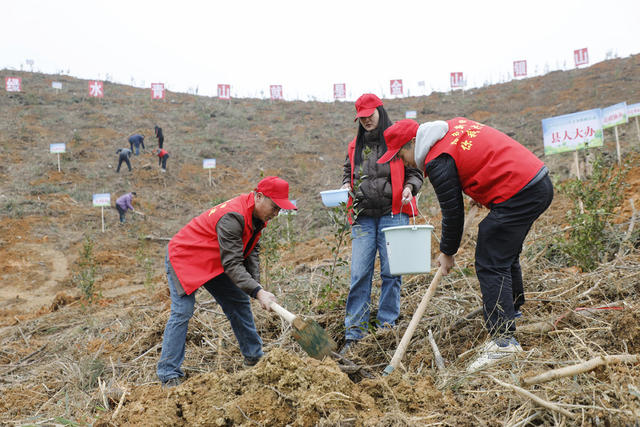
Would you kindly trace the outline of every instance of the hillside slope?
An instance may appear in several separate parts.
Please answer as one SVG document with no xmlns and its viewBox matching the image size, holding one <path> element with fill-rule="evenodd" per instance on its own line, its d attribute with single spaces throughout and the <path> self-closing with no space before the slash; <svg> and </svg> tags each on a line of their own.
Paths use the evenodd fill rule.
<svg viewBox="0 0 640 427">
<path fill-rule="evenodd" d="M 369 335 L 352 359 L 375 377 L 341 367 L 331 360 L 319 362 L 306 358 L 284 323 L 255 305 L 254 312 L 268 355 L 254 370 L 242 370 L 238 347 L 219 307 L 205 292 L 198 295 L 199 307 L 190 325 L 185 366 L 190 381 L 168 393 L 156 384 L 155 367 L 169 306 L 163 264 L 167 240 L 189 220 L 213 204 L 251 189 L 263 175 L 279 175 L 291 182 L 291 197 L 298 200 L 299 215 L 275 220 L 264 234 L 264 247 L 274 250 L 263 262 L 263 280 L 289 310 L 314 316 L 341 345 L 344 301 L 348 290 L 350 243 L 337 247 L 336 229 L 317 192 L 339 187 L 346 146 L 355 133 L 353 103 L 279 102 L 250 99 L 223 100 L 169 92 L 165 101 L 151 101 L 149 91 L 105 82 L 105 99 L 87 99 L 87 81 L 67 77 L 1 70 L 0 77 L 21 76 L 24 93 L 0 92 L 0 336 L 1 422 L 11 425 L 42 422 L 129 425 L 410 425 L 441 422 L 448 425 L 559 423 L 562 415 L 537 406 L 484 375 L 463 375 L 465 365 L 486 336 L 476 310 L 480 304 L 478 283 L 473 272 L 473 238 L 469 239 L 457 257 L 460 270 L 447 277 L 426 313 L 400 369 L 389 378 L 379 378 L 431 279 L 431 274 L 404 278 L 402 315 L 397 330 Z M 559 190 L 551 207 L 536 224 L 523 249 L 523 266 L 527 282 L 526 324 L 553 323 L 553 328 L 520 336 L 528 355 L 489 373 L 511 384 L 524 376 L 606 354 L 640 353 L 637 234 L 629 201 L 639 193 L 638 136 L 632 123 L 618 129 L 623 152 L 632 170 L 627 177 L 623 208 L 609 219 L 611 233 L 628 238 L 592 272 L 556 259 L 557 238 L 566 235 L 573 200 Z M 402 119 L 406 110 L 417 110 L 419 121 L 465 116 L 500 129 L 526 145 L 549 165 L 555 184 L 568 179 L 574 161 L 570 154 L 544 158 L 540 122 L 543 118 L 624 102 L 640 102 L 640 54 L 584 68 L 470 90 L 383 101 L 393 120 Z M 637 364 L 620 364 L 528 389 L 595 425 L 631 423 L 640 413 L 640 372 Z M 113 199 L 130 190 L 139 192 L 136 206 L 145 216 L 127 216 L 127 224 L 119 225 L 115 209 L 105 209 L 105 233 L 101 231 L 101 209 L 92 207 L 91 194 L 109 192 Z M 128 146 L 127 137 L 136 132 L 145 134 L 147 151 L 132 159 L 133 171 L 116 173 L 116 149 Z M 420 197 L 421 221 L 439 228 L 439 209 L 428 184 Z M 169 157 L 167 174 L 161 174 L 150 148 L 155 147 L 154 124 L 163 127 Z M 432 328 L 447 364 L 445 373 L 437 371 L 426 334 Z M 66 141 L 67 153 L 61 155 L 61 173 L 48 144 Z M 202 158 L 217 158 L 212 187 L 202 166 Z M 613 132 L 606 131 L 604 154 L 615 157 Z M 609 304 L 617 309 L 584 311 L 574 309 L 600 307 Z M 64 83 L 59 94 L 49 87 L 52 80 Z"/>
</svg>

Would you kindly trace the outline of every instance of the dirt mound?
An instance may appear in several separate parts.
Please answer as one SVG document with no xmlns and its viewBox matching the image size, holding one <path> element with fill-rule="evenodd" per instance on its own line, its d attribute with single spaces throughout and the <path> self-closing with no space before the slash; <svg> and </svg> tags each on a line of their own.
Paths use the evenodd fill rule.
<svg viewBox="0 0 640 427">
<path fill-rule="evenodd" d="M 339 368 L 333 360 L 318 361 L 310 358 L 302 359 L 282 349 L 274 349 L 253 368 L 231 373 L 220 371 L 195 376 L 178 387 L 167 390 L 155 385 L 137 388 L 127 400 L 119 414 L 113 421 L 118 425 L 165 425 L 170 426 L 212 425 L 216 426 L 237 425 L 288 425 L 297 426 L 320 425 L 377 425 L 388 423 L 398 424 L 408 420 L 407 412 L 416 420 L 434 417 L 432 407 L 441 405 L 444 398 L 428 378 L 421 378 L 414 385 L 397 376 L 367 380 L 355 385 Z"/>
</svg>

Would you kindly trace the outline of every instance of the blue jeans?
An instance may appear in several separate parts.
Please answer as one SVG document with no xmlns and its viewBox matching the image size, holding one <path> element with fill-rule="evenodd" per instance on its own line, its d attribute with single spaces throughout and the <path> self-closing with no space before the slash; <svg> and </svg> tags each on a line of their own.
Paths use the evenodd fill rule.
<svg viewBox="0 0 640 427">
<path fill-rule="evenodd" d="M 368 327 L 371 303 L 371 290 L 376 254 L 379 253 L 382 284 L 380 294 L 377 317 L 377 324 L 382 327 L 385 323 L 393 327 L 400 311 L 400 300 L 401 276 L 395 276 L 390 274 L 388 258 L 386 248 L 386 240 L 382 228 L 409 224 L 409 217 L 405 213 L 396 215 L 386 215 L 378 218 L 362 216 L 358 217 L 352 228 L 352 247 L 351 284 L 346 306 L 345 329 L 345 339 L 358 340 L 362 338 Z"/>
<path fill-rule="evenodd" d="M 162 167 L 162 169 L 166 170 L 166 164 L 168 157 L 169 159 L 169 154 L 165 154 L 162 158 L 159 159 Z"/>
<path fill-rule="evenodd" d="M 171 299 L 171 313 L 164 332 L 160 359 L 157 366 L 157 376 L 163 383 L 172 378 L 185 376 L 181 366 L 185 356 L 186 336 L 189 321 L 194 312 L 195 294 L 180 296 L 176 289 L 180 284 L 174 282 L 176 276 L 171 272 L 172 268 L 166 257 L 165 264 Z M 232 282 L 227 275 L 223 273 L 203 285 L 218 303 L 229 320 L 239 345 L 241 352 L 246 359 L 255 360 L 263 357 L 262 341 L 257 332 L 254 321 L 249 296 Z"/>
</svg>

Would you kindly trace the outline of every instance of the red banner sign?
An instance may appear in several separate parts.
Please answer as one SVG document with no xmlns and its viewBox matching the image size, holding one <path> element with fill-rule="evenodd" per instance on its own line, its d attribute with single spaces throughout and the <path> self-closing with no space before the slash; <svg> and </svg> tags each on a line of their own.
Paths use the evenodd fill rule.
<svg viewBox="0 0 640 427">
<path fill-rule="evenodd" d="M 279 100 L 283 99 L 283 92 L 282 85 L 271 85 L 270 88 L 270 95 L 272 100 Z"/>
<path fill-rule="evenodd" d="M 164 99 L 165 95 L 164 83 L 151 83 L 151 98 L 154 99 Z"/>
<path fill-rule="evenodd" d="M 581 65 L 585 65 L 589 63 L 588 52 L 587 48 L 584 48 L 580 49 L 574 50 L 574 58 L 576 67 L 580 66 Z"/>
<path fill-rule="evenodd" d="M 526 77 L 527 75 L 527 64 L 526 60 L 521 60 L 519 61 L 514 61 L 513 63 L 514 73 L 514 77 Z"/>
<path fill-rule="evenodd" d="M 217 87 L 217 95 L 219 99 L 229 100 L 231 98 L 230 93 L 230 85 L 228 84 L 218 84 Z"/>
<path fill-rule="evenodd" d="M 89 91 L 89 96 L 92 97 L 97 97 L 102 98 L 104 97 L 104 93 L 103 82 L 101 81 L 89 81 L 88 85 Z"/>
<path fill-rule="evenodd" d="M 402 95 L 403 93 L 403 83 L 402 79 L 397 79 L 395 80 L 391 80 L 390 83 L 390 94 L 393 95 Z"/>
<path fill-rule="evenodd" d="M 21 78 L 19 77 L 6 77 L 5 79 L 5 83 L 6 91 L 9 92 L 20 92 L 21 90 Z"/>
<path fill-rule="evenodd" d="M 450 80 L 451 88 L 459 88 L 464 86 L 463 73 L 461 72 L 452 72 L 450 75 Z"/>
</svg>

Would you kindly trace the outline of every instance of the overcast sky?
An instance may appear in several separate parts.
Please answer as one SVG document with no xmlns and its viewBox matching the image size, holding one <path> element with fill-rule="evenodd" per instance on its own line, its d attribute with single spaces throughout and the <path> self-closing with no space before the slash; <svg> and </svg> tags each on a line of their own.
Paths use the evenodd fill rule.
<svg viewBox="0 0 640 427">
<path fill-rule="evenodd" d="M 104 80 L 109 75 L 111 81 L 145 87 L 159 81 L 172 91 L 198 90 L 200 95 L 215 95 L 219 83 L 230 84 L 233 97 L 269 97 L 269 85 L 282 84 L 285 99 L 333 100 L 333 83 L 346 83 L 348 101 L 366 92 L 389 96 L 390 79 L 403 79 L 406 96 L 448 90 L 450 72 L 463 71 L 469 88 L 512 78 L 514 60 L 527 60 L 529 76 L 574 66 L 573 50 L 588 47 L 590 65 L 604 60 L 608 53 L 623 57 L 640 53 L 640 0 L 535 0 L 381 1 L 323 0 L 319 1 L 247 0 L 214 1 L 210 0 L 105 0 L 2 0 L 0 31 L 0 68 L 31 69 L 26 60 L 33 60 L 33 68 L 45 73 L 68 72 L 75 77 Z"/>
</svg>

